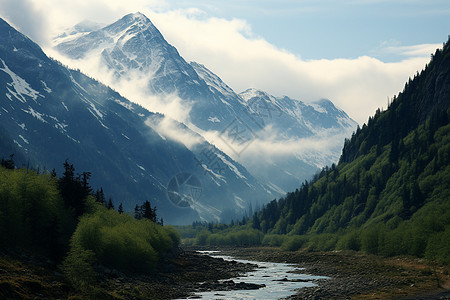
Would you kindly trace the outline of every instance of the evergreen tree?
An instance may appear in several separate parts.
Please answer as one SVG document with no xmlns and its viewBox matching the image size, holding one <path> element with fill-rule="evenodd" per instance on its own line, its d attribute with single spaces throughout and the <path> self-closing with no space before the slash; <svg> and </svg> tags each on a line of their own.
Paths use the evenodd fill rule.
<svg viewBox="0 0 450 300">
<path fill-rule="evenodd" d="M 134 217 L 135 219 L 140 220 L 142 219 L 142 211 L 140 206 L 136 204 L 135 208 Z"/>
<path fill-rule="evenodd" d="M 118 213 L 121 214 L 125 211 L 123 211 L 123 207 L 122 203 L 120 203 L 118 209 Z"/>
<path fill-rule="evenodd" d="M 15 169 L 15 164 L 13 159 L 14 155 L 15 154 L 11 154 L 9 159 L 5 160 L 3 157 L 1 160 L 0 165 L 6 168 L 7 169 Z"/>
<path fill-rule="evenodd" d="M 66 206 L 74 208 L 75 212 L 75 217 L 81 216 L 85 211 L 85 202 L 86 198 L 89 194 L 88 191 L 90 188 L 88 181 L 89 178 L 86 173 L 84 184 L 82 183 L 81 176 L 77 176 L 75 179 L 75 167 L 66 160 L 64 163 L 64 170 L 63 175 L 58 181 L 58 182 L 62 197 Z"/>
<path fill-rule="evenodd" d="M 254 213 L 252 220 L 252 226 L 254 229 L 261 230 L 260 221 L 257 213 Z"/>
<path fill-rule="evenodd" d="M 156 207 L 152 208 L 150 203 L 147 199 L 143 204 L 141 209 L 142 213 L 142 218 L 145 218 L 150 220 L 156 223 L 157 222 Z"/>
<path fill-rule="evenodd" d="M 107 209 L 115 209 L 113 204 L 112 199 L 110 196 L 107 204 Z"/>
</svg>

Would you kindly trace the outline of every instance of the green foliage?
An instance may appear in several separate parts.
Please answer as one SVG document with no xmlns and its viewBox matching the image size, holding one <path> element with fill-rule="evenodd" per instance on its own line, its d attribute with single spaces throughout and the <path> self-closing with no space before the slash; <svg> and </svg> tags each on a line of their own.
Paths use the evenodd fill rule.
<svg viewBox="0 0 450 300">
<path fill-rule="evenodd" d="M 286 237 L 286 235 L 270 234 L 266 234 L 263 239 L 262 241 L 262 245 L 267 246 L 271 246 L 278 247 L 282 245 L 283 244 Z"/>
<path fill-rule="evenodd" d="M 313 251 L 317 251 L 321 250 L 328 251 L 335 249 L 338 241 L 338 235 L 334 234 L 326 233 L 322 234 L 314 234 L 309 237 L 308 238 L 307 248 Z"/>
<path fill-rule="evenodd" d="M 75 178 L 73 166 L 65 162 L 65 175 L 59 181 L 54 174 L 39 174 L 30 170 L 0 167 L 0 248 L 20 248 L 61 261 L 65 257 L 60 266 L 67 279 L 75 288 L 91 293 L 96 274 L 94 270 L 94 264 L 101 264 L 122 270 L 149 271 L 155 266 L 159 258 L 179 245 L 180 237 L 173 227 L 168 226 L 164 227 L 145 218 L 137 221 L 131 216 L 107 209 L 93 197 L 88 181 L 90 175 L 86 172 Z M 152 211 L 157 212 L 155 207 Z"/>
<path fill-rule="evenodd" d="M 179 240 L 178 234 L 170 227 L 163 227 L 147 219 L 137 220 L 130 216 L 99 206 L 96 212 L 82 216 L 72 239 L 71 245 L 72 249 L 82 249 L 91 251 L 95 254 L 95 258 L 100 264 L 123 270 L 142 271 L 149 271 L 153 269 L 160 256 L 178 246 Z"/>
<path fill-rule="evenodd" d="M 95 261 L 95 257 L 94 253 L 90 250 L 86 250 L 78 247 L 73 247 L 69 252 L 66 258 L 62 264 L 61 269 L 65 276 L 72 286 L 79 290 L 86 291 L 91 287 L 96 277 L 96 273 L 92 265 Z"/>
<path fill-rule="evenodd" d="M 196 245 L 236 245 L 243 246 L 256 245 L 260 245 L 262 241 L 264 235 L 258 230 L 248 227 L 240 227 L 236 226 L 236 227 L 221 231 L 217 233 L 212 233 L 206 229 L 199 232 L 196 237 Z"/>
<path fill-rule="evenodd" d="M 428 241 L 427 246 L 425 253 L 425 257 L 431 260 L 441 263 L 449 265 L 450 263 L 450 227 L 448 224 L 444 231 L 439 232 L 434 234 Z"/>
<path fill-rule="evenodd" d="M 207 245 L 208 239 L 211 234 L 207 229 L 203 230 L 196 235 L 196 244 L 199 245 Z"/>
<path fill-rule="evenodd" d="M 40 175 L 33 171 L 22 169 L 13 170 L 0 167 L 0 229 L 1 227 L 0 244 L 1 247 L 20 247 L 36 251 L 53 258 L 57 258 L 64 252 L 73 228 L 75 221 L 69 208 L 64 207 L 63 202 L 59 194 L 56 180 L 49 175 Z"/>
<path fill-rule="evenodd" d="M 339 239 L 337 243 L 336 248 L 340 250 L 352 250 L 357 251 L 361 250 L 361 238 L 359 232 L 355 231 L 350 231 L 350 232 L 346 234 Z"/>
<path fill-rule="evenodd" d="M 288 251 L 295 251 L 305 246 L 305 245 L 308 240 L 305 236 L 286 236 L 286 237 L 281 245 L 281 248 Z"/>
</svg>

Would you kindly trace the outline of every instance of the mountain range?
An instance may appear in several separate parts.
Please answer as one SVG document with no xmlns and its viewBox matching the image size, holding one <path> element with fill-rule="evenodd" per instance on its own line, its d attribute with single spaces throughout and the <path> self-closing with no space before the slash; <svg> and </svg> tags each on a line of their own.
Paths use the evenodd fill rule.
<svg viewBox="0 0 450 300">
<path fill-rule="evenodd" d="M 170 96 L 181 99 L 180 105 L 186 114 L 179 118 L 172 116 L 209 140 L 247 168 L 261 181 L 282 192 L 293 189 L 302 181 L 311 177 L 313 173 L 325 165 L 337 161 L 344 138 L 351 135 L 357 124 L 343 111 L 335 107 L 331 101 L 323 100 L 310 104 L 287 97 L 275 97 L 257 89 L 249 89 L 241 93 L 237 93 L 204 65 L 196 62 L 188 63 L 164 37 L 149 19 L 141 13 L 134 13 L 125 16 L 119 20 L 104 27 L 81 23 L 63 33 L 54 39 L 55 49 L 66 57 L 92 69 L 94 64 L 96 68 L 95 76 L 124 94 L 135 86 L 139 86 L 143 90 L 137 96 L 133 95 L 131 99 L 151 110 L 155 109 L 154 98 L 145 99 L 146 95 Z M 171 107 L 162 112 L 171 116 Z M 260 151 L 271 147 L 270 153 Z M 288 145 L 296 147 L 287 151 Z M 258 147 L 262 143 L 266 147 Z"/>
<path fill-rule="evenodd" d="M 131 102 L 110 88 L 78 71 L 68 69 L 60 63 L 47 57 L 40 47 L 1 19 L 0 22 L 0 156 L 7 157 L 14 152 L 17 163 L 30 167 L 50 170 L 54 168 L 61 173 L 63 163 L 67 158 L 80 171 L 92 172 L 91 182 L 94 187 L 103 187 L 107 195 L 111 195 L 116 206 L 121 202 L 125 210 L 132 211 L 136 205 L 148 200 L 158 207 L 158 212 L 168 223 L 177 224 L 200 220 L 217 221 L 227 214 L 242 214 L 252 202 L 265 201 L 278 194 L 257 181 L 245 168 L 182 124 L 172 120 L 170 124 L 175 130 L 184 132 L 197 142 L 190 148 L 155 131 L 152 126 L 162 120 L 163 116 L 148 110 Z M 181 205 L 180 197 L 190 205 Z M 178 185 L 168 186 L 175 179 Z M 195 178 L 197 185 L 190 184 Z"/>
</svg>

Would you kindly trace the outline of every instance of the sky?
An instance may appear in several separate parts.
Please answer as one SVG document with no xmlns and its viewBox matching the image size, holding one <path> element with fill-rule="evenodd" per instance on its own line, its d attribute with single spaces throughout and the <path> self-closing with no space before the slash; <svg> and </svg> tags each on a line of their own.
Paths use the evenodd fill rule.
<svg viewBox="0 0 450 300">
<path fill-rule="evenodd" d="M 386 107 L 388 99 L 401 92 L 406 81 L 424 67 L 433 52 L 446 41 L 450 32 L 450 1 L 446 0 L 275 0 L 230 0 L 226 1 L 176 0 L 167 1 L 163 0 L 0 0 L 0 16 L 40 45 L 44 50 L 50 49 L 52 37 L 81 21 L 88 20 L 109 24 L 128 13 L 139 11 L 147 15 L 161 32 L 168 42 L 175 46 L 186 60 L 199 62 L 218 75 L 238 93 L 250 87 L 257 88 L 276 96 L 287 96 L 307 102 L 328 98 L 361 125 L 380 107 Z"/>
</svg>

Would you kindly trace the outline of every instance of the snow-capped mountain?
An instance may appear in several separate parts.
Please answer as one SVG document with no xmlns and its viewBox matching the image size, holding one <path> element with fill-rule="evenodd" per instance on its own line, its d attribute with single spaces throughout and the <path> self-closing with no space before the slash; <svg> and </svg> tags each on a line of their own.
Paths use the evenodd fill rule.
<svg viewBox="0 0 450 300">
<path fill-rule="evenodd" d="M 316 135 L 326 130 L 333 129 L 351 130 L 355 128 L 357 124 L 343 111 L 335 107 L 333 103 L 326 99 L 322 99 L 314 103 L 305 103 L 299 100 L 292 99 L 286 96 L 282 97 L 275 97 L 259 90 L 253 89 L 249 89 L 239 94 L 246 102 L 250 110 L 262 127 L 271 126 L 279 131 L 278 139 L 283 139 L 295 137 L 299 138 Z"/>
<path fill-rule="evenodd" d="M 328 100 L 321 100 L 316 103 L 309 104 L 286 97 L 275 97 L 258 90 L 250 89 L 238 94 L 209 69 L 197 62 L 187 63 L 174 47 L 167 42 L 158 30 L 147 17 L 140 13 L 127 15 L 110 25 L 81 35 L 75 30 L 73 36 L 66 36 L 63 40 L 55 38 L 55 48 L 66 57 L 80 61 L 90 61 L 96 56 L 100 62 L 100 67 L 110 72 L 99 72 L 99 80 L 109 80 L 109 73 L 116 79 L 110 84 L 119 91 L 125 86 L 132 87 L 136 85 L 135 78 L 144 79 L 149 92 L 156 95 L 176 94 L 188 108 L 189 115 L 187 120 L 183 120 L 188 126 L 204 136 L 242 164 L 260 179 L 282 192 L 294 189 L 304 180 L 308 179 L 321 167 L 337 161 L 345 137 L 350 135 L 356 127 L 356 123 Z M 266 145 L 269 139 L 272 151 L 254 155 L 250 150 L 257 145 Z M 313 143 L 315 147 L 296 147 L 289 154 L 282 148 L 287 145 Z M 151 98 L 148 103 L 139 102 L 146 107 L 152 107 Z"/>
<path fill-rule="evenodd" d="M 103 187 L 106 193 L 111 195 L 116 205 L 122 202 L 125 209 L 131 211 L 135 205 L 147 200 L 158 207 L 158 212 L 168 223 L 185 223 L 200 219 L 217 220 L 226 211 L 243 212 L 251 202 L 272 198 L 276 195 L 257 181 L 246 169 L 183 125 L 172 120 L 170 126 L 198 141 L 189 149 L 184 145 L 157 132 L 153 128 L 158 127 L 165 118 L 129 101 L 113 90 L 77 71 L 67 69 L 58 62 L 48 58 L 37 45 L 0 19 L 0 156 L 7 157 L 13 152 L 20 161 L 34 167 L 61 170 L 63 162 L 68 158 L 80 172 L 85 171 L 93 172 L 91 183 L 95 187 Z M 187 206 L 174 201 L 185 194 L 189 194 Z M 175 180 L 177 185 L 170 184 Z"/>
<path fill-rule="evenodd" d="M 133 74 L 137 74 L 147 79 L 147 87 L 149 92 L 160 95 L 175 94 L 192 106 L 189 117 L 192 124 L 204 130 L 221 129 L 223 125 L 218 123 L 227 123 L 236 115 L 246 118 L 240 107 L 236 107 L 225 100 L 221 93 L 214 94 L 206 83 L 197 73 L 192 66 L 181 57 L 176 49 L 166 41 L 159 31 L 146 16 L 140 13 L 129 14 L 112 24 L 100 29 L 81 36 L 75 30 L 72 39 L 66 37 L 62 42 L 57 37 L 55 41 L 57 50 L 68 57 L 74 59 L 88 59 L 99 56 L 102 67 L 106 67 L 114 76 L 118 80 L 126 78 Z M 151 107 L 151 103 L 148 103 L 147 107 Z"/>
</svg>

